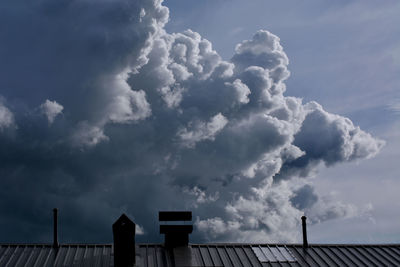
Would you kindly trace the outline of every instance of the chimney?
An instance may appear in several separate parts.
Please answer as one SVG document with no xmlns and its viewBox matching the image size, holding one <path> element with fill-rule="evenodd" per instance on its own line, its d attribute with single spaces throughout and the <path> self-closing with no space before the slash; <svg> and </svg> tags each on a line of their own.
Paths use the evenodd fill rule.
<svg viewBox="0 0 400 267">
<path fill-rule="evenodd" d="M 303 238 L 303 248 L 308 248 L 307 234 L 306 223 L 306 218 L 307 220 L 306 216 L 302 216 L 301 218 L 302 222 L 302 226 Z"/>
<path fill-rule="evenodd" d="M 53 210 L 53 248 L 59 249 L 58 236 L 58 210 L 59 209 L 55 208 Z"/>
<path fill-rule="evenodd" d="M 133 267 L 135 264 L 135 227 L 136 227 L 135 223 L 130 220 L 124 213 L 120 217 L 112 226 L 114 242 L 114 267 Z"/>
<path fill-rule="evenodd" d="M 181 224 L 175 225 L 164 224 L 166 225 L 160 225 L 160 233 L 165 235 L 165 246 L 170 248 L 182 246 L 187 246 L 189 243 L 189 234 L 193 232 L 193 227 L 190 223 L 190 225 Z M 166 221 L 164 222 L 173 221 L 192 221 L 192 213 L 189 211 L 159 211 L 159 221 Z"/>
</svg>

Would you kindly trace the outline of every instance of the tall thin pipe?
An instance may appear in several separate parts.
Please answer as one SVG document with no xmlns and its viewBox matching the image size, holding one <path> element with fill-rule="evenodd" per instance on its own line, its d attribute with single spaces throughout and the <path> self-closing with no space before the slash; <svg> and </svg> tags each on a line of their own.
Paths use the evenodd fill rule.
<svg viewBox="0 0 400 267">
<path fill-rule="evenodd" d="M 58 237 L 58 210 L 59 209 L 55 208 L 53 210 L 53 248 L 59 248 Z"/>
<path fill-rule="evenodd" d="M 308 248 L 309 244 L 308 246 L 307 235 L 306 222 L 306 218 L 307 220 L 306 216 L 302 216 L 301 218 L 302 222 L 302 226 L 303 240 L 303 248 Z"/>
</svg>

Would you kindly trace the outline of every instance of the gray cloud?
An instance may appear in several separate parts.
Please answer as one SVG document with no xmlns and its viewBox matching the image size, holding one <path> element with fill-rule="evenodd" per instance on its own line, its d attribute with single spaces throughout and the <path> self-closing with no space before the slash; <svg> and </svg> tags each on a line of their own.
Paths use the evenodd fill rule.
<svg viewBox="0 0 400 267">
<path fill-rule="evenodd" d="M 0 125 L 18 124 L 18 129 L 0 133 L 1 188 L 0 223 L 1 234 L 6 240 L 39 241 L 46 239 L 48 213 L 54 205 L 59 207 L 66 238 L 70 240 L 102 241 L 110 238 L 110 225 L 121 212 L 126 212 L 141 226 L 144 234 L 138 238 L 157 240 L 156 211 L 164 209 L 193 209 L 198 230 L 194 235 L 195 240 L 293 240 L 300 216 L 306 212 L 319 221 L 357 213 L 353 207 L 319 196 L 307 179 L 321 162 L 330 167 L 339 163 L 368 158 L 377 154 L 384 143 L 356 127 L 349 119 L 326 112 L 318 103 L 304 103 L 298 98 L 285 96 L 285 80 L 289 77 L 288 60 L 276 36 L 267 31 L 258 31 L 253 38 L 239 43 L 231 61 L 224 61 L 212 48 L 212 44 L 190 29 L 182 33 L 167 33 L 163 28 L 168 19 L 168 9 L 158 1 L 117 1 L 40 2 L 16 7 L 11 1 L 0 12 L 0 25 L 14 25 L 5 32 L 0 31 L 0 38 L 5 41 L 0 51 L 13 64 L 0 63 L 0 70 L 11 74 L 0 79 L 0 89 L 7 101 L 0 105 Z M 43 107 L 51 128 L 33 110 L 47 99 L 54 100 Z M 8 115 L 13 120 L 4 124 Z M 62 110 L 63 116 L 55 118 Z"/>
</svg>

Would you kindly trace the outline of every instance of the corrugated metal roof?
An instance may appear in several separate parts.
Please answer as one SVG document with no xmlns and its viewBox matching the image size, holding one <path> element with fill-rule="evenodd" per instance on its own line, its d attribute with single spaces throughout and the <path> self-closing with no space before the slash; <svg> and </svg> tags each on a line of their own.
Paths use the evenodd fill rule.
<svg viewBox="0 0 400 267">
<path fill-rule="evenodd" d="M 138 244 L 136 250 L 136 266 L 168 267 L 173 266 L 229 266 L 233 267 L 240 266 L 244 267 L 251 266 L 261 267 L 268 266 L 400 266 L 400 244 L 376 245 L 323 245 L 313 244 L 307 249 L 303 249 L 302 245 L 292 244 L 191 244 L 187 247 L 168 249 L 159 244 Z M 91 245 L 77 244 L 62 244 L 58 250 L 47 244 L 2 244 L 0 248 L 0 266 L 30 266 L 83 266 L 114 266 L 113 249 L 112 244 L 95 244 Z"/>
<path fill-rule="evenodd" d="M 61 245 L 59 249 L 55 249 L 51 245 L 33 244 L 4 244 L 0 246 L 0 267 L 29 266 L 39 267 L 68 266 L 113 266 L 113 253 L 111 244 L 95 245 Z"/>
</svg>

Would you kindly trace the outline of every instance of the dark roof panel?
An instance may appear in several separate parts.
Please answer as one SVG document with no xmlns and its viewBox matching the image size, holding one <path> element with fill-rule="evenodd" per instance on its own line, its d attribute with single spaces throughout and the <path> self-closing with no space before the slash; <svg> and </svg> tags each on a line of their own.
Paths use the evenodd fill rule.
<svg viewBox="0 0 400 267">
<path fill-rule="evenodd" d="M 250 266 L 254 267 L 269 266 L 386 266 L 400 266 L 400 244 L 386 245 L 312 245 L 307 249 L 303 249 L 302 245 L 287 244 L 192 244 L 187 247 L 165 249 L 163 245 L 157 244 L 137 244 L 136 257 L 137 266 L 162 267 L 183 266 L 187 267 L 214 266 L 241 266 L 245 267 Z M 113 246 L 109 244 L 84 245 L 80 244 L 63 244 L 57 250 L 48 244 L 2 244 L 0 248 L 0 266 L 48 267 L 59 266 L 114 266 L 113 251 Z"/>
</svg>

